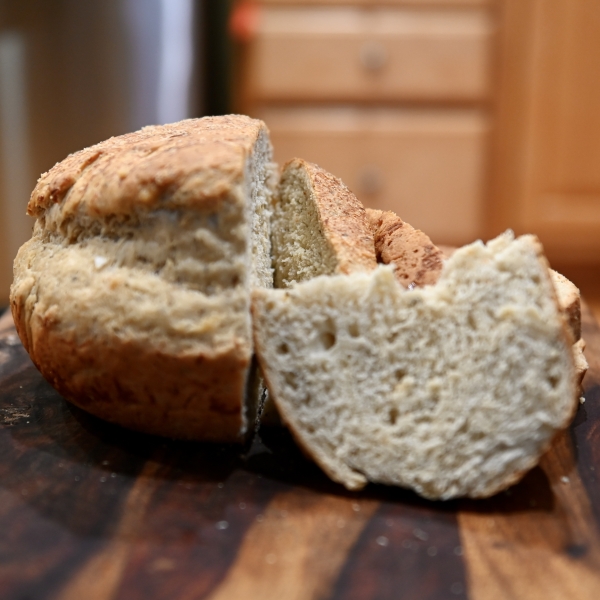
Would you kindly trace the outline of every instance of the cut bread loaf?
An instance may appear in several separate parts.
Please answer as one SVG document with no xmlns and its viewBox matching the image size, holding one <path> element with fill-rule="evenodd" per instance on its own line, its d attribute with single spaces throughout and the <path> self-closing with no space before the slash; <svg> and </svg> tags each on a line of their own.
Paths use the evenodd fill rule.
<svg viewBox="0 0 600 600">
<path fill-rule="evenodd" d="M 375 269 L 377 265 L 372 234 L 366 212 L 362 204 L 340 179 L 311 163 L 297 158 L 288 162 L 283 168 L 273 213 L 272 232 L 275 287 L 286 287 L 322 274 L 345 274 Z"/>
<path fill-rule="evenodd" d="M 479 242 L 460 249 L 446 262 L 437 284 L 406 291 L 397 282 L 390 267 L 381 267 L 374 272 L 343 277 L 318 277 L 287 290 L 256 290 L 253 295 L 253 327 L 258 358 L 281 415 L 303 447 L 331 478 L 351 489 L 360 489 L 369 481 L 405 486 L 431 499 L 490 496 L 519 480 L 548 448 L 555 433 L 568 425 L 575 411 L 575 379 L 571 343 L 563 319 L 556 306 L 547 266 L 538 241 L 530 235 L 515 239 L 506 234 L 484 245 Z"/>
<path fill-rule="evenodd" d="M 41 177 L 31 197 L 27 212 L 37 218 L 32 239 L 21 248 L 15 261 L 15 277 L 11 292 L 11 307 L 21 340 L 39 370 L 69 401 L 103 419 L 145 432 L 177 438 L 238 442 L 252 425 L 257 383 L 253 374 L 250 305 L 251 288 L 272 286 L 270 247 L 270 208 L 275 180 L 268 131 L 263 123 L 241 115 L 190 120 L 163 126 L 155 126 L 109 140 L 70 156 Z"/>
</svg>

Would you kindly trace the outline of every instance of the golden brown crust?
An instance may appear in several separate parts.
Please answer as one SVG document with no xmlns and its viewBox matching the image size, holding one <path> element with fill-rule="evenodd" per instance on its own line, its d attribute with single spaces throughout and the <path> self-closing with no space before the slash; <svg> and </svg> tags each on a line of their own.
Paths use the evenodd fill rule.
<svg viewBox="0 0 600 600">
<path fill-rule="evenodd" d="M 435 283 L 439 277 L 443 266 L 443 252 L 434 245 L 426 234 L 419 230 L 415 229 L 391 211 L 383 211 L 372 209 L 367 209 L 367 213 L 373 234 L 377 258 L 379 262 L 393 265 L 396 278 L 405 288 L 417 286 L 431 285 Z"/>
<path fill-rule="evenodd" d="M 323 233 L 332 247 L 338 263 L 335 273 L 346 274 L 358 271 L 371 270 L 377 267 L 373 238 L 365 209 L 362 204 L 350 190 L 345 186 L 341 180 L 315 164 L 296 158 L 285 165 L 284 169 L 291 164 L 303 168 L 311 181 L 314 200 L 318 211 Z"/>
<path fill-rule="evenodd" d="M 53 204 L 62 203 L 62 218 L 83 213 L 92 217 L 128 215 L 139 209 L 152 209 L 159 205 L 167 207 L 200 205 L 217 200 L 229 191 L 231 184 L 242 180 L 244 163 L 261 131 L 267 131 L 263 123 L 245 116 L 229 115 L 224 117 L 193 119 L 168 125 L 146 127 L 139 131 L 110 139 L 71 155 L 40 177 L 28 205 L 28 215 L 39 216 Z"/>
<path fill-rule="evenodd" d="M 554 270 L 550 270 L 551 279 L 552 279 L 560 307 L 566 319 L 575 341 L 581 339 L 581 315 L 580 294 L 579 290 L 571 281 L 561 274 Z"/>
<path fill-rule="evenodd" d="M 249 347 L 234 347 L 227 353 L 203 355 L 170 354 L 135 340 L 124 341 L 108 335 L 104 338 L 79 339 L 74 331 L 65 331 L 57 319 L 44 319 L 36 313 L 26 326 L 21 311 L 15 309 L 15 324 L 20 337 L 26 344 L 32 360 L 44 376 L 63 397 L 84 410 L 103 419 L 137 431 L 181 439 L 228 442 L 241 442 L 242 416 L 239 399 L 244 397 L 247 368 L 250 362 Z M 28 324 L 29 335 L 25 330 Z"/>
</svg>

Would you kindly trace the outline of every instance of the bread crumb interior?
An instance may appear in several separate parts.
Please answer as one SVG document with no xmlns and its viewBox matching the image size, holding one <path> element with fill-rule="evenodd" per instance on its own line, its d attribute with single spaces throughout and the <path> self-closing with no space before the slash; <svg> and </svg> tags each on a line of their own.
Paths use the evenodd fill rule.
<svg viewBox="0 0 600 600">
<path fill-rule="evenodd" d="M 301 167 L 291 164 L 283 173 L 278 197 L 274 208 L 272 238 L 275 274 L 274 279 L 275 287 L 289 287 L 295 283 L 307 280 L 322 274 L 333 274 L 336 268 L 337 261 L 334 251 L 328 242 L 323 231 L 317 207 L 311 191 L 311 185 L 308 175 Z"/>
</svg>

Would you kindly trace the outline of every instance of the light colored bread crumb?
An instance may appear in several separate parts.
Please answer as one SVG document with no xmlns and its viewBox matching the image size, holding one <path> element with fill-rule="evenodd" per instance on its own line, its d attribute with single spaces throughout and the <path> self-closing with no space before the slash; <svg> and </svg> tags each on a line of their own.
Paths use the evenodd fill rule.
<svg viewBox="0 0 600 600">
<path fill-rule="evenodd" d="M 363 487 L 368 480 L 412 488 L 427 498 L 444 499 L 460 496 L 487 497 L 509 486 L 535 465 L 548 447 L 555 433 L 568 425 L 575 411 L 575 375 L 571 346 L 553 297 L 552 285 L 539 243 L 530 235 L 513 240 L 508 233 L 486 244 L 476 243 L 460 249 L 446 263 L 437 285 L 406 291 L 399 287 L 390 268 L 382 267 L 373 273 L 336 277 L 318 277 L 287 290 L 257 290 L 253 296 L 254 332 L 258 355 L 271 392 L 283 417 L 300 443 L 331 478 L 354 490 Z"/>
</svg>

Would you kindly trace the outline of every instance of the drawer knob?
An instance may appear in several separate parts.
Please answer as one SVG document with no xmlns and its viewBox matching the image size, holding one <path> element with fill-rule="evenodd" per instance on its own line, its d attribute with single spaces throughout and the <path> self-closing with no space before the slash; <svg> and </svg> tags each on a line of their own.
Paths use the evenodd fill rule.
<svg viewBox="0 0 600 600">
<path fill-rule="evenodd" d="M 373 195 L 377 194 L 382 190 L 384 181 L 383 175 L 380 169 L 373 165 L 368 165 L 361 169 L 358 174 L 358 186 L 361 194 L 368 195 Z"/>
<path fill-rule="evenodd" d="M 377 72 L 381 70 L 387 62 L 388 54 L 384 45 L 378 42 L 370 41 L 365 43 L 361 46 L 359 55 L 361 63 L 366 70 L 372 72 Z"/>
</svg>

